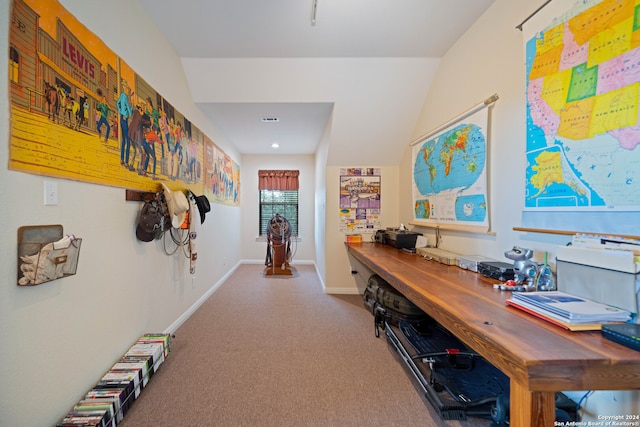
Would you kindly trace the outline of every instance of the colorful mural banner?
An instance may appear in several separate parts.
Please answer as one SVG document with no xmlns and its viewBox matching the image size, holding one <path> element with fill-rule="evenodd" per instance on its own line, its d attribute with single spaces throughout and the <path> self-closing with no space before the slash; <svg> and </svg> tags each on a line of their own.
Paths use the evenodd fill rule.
<svg viewBox="0 0 640 427">
<path fill-rule="evenodd" d="M 190 190 L 196 194 L 203 194 L 214 203 L 239 206 L 240 186 L 240 167 L 196 126 L 62 6 L 56 0 L 13 0 L 9 36 L 9 92 L 11 113 L 9 163 L 10 170 L 144 191 L 159 191 L 161 182 L 176 182 L 170 187 Z"/>
</svg>

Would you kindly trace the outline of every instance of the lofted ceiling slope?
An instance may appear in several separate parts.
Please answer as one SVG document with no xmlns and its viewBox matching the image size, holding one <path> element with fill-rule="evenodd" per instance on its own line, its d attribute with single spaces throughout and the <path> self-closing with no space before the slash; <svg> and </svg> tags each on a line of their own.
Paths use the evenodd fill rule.
<svg viewBox="0 0 640 427">
<path fill-rule="evenodd" d="M 321 142 L 329 145 L 328 165 L 398 165 L 404 148 L 409 142 L 440 58 L 496 0 L 181 0 L 138 0 L 181 59 L 194 101 L 235 146 L 241 154 L 314 154 Z M 263 122 L 263 118 L 279 120 Z"/>
</svg>

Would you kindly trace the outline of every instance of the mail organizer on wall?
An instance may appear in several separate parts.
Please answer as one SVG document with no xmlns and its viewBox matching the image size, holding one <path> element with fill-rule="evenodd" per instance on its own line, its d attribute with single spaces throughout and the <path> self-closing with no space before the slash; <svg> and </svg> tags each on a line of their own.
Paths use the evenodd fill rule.
<svg viewBox="0 0 640 427">
<path fill-rule="evenodd" d="M 43 225 L 39 226 L 23 226 L 18 229 L 18 286 L 25 286 L 37 285 L 76 274 L 78 260 L 82 239 L 71 235 L 64 235 L 62 225 Z"/>
</svg>

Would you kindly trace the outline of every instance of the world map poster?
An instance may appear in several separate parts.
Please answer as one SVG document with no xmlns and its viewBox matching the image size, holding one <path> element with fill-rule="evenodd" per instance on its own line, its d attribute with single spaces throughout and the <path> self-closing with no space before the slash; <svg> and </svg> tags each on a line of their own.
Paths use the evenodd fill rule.
<svg viewBox="0 0 640 427">
<path fill-rule="evenodd" d="M 581 0 L 568 7 L 567 12 L 546 21 L 544 27 L 532 28 L 532 37 L 525 35 L 526 49 L 526 86 L 527 106 L 526 183 L 525 210 L 607 211 L 638 211 L 640 206 L 640 128 L 638 107 L 640 75 L 640 2 L 633 0 Z"/>
<path fill-rule="evenodd" d="M 488 228 L 487 189 L 486 165 L 487 161 L 487 132 L 488 113 L 486 107 L 472 114 L 413 145 L 413 185 L 414 225 L 448 225 L 482 227 L 485 232 Z"/>
</svg>

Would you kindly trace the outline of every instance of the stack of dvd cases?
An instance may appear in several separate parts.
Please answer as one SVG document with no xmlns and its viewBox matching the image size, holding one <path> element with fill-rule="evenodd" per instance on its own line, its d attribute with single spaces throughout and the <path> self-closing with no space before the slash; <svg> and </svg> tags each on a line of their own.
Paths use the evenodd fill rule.
<svg viewBox="0 0 640 427">
<path fill-rule="evenodd" d="M 98 427 L 115 427 L 123 418 L 133 402 L 147 384 L 149 379 L 164 361 L 170 350 L 170 334 L 146 334 L 140 337 L 137 341 L 125 354 L 72 409 L 56 426 L 61 427 L 75 426 Z"/>
</svg>

